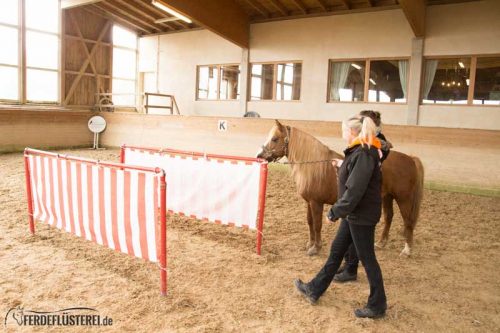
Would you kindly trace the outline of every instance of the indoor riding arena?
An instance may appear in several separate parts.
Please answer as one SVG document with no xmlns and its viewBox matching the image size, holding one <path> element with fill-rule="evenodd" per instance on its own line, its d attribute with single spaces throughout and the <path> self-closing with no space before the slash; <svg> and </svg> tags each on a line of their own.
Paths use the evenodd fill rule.
<svg viewBox="0 0 500 333">
<path fill-rule="evenodd" d="M 2 325 L 5 332 L 90 331 L 111 332 L 500 332 L 500 0 L 1 0 L 0 9 L 0 298 Z M 346 199 L 351 182 L 342 188 L 342 161 L 353 146 L 348 119 L 355 116 L 366 129 L 379 114 L 381 132 L 387 139 L 367 146 L 383 156 L 384 145 L 391 146 L 387 159 L 373 164 L 381 190 L 373 195 L 382 203 L 382 215 L 375 229 L 374 252 L 382 273 L 388 307 L 378 318 L 361 318 L 354 309 L 364 308 L 371 291 L 370 268 L 364 257 L 352 282 L 333 281 L 314 305 L 295 279 L 311 280 L 329 257 L 332 242 L 343 225 L 350 225 L 354 210 L 333 223 L 327 217 L 332 205 Z M 365 110 L 375 111 L 362 118 L 356 115 Z M 330 199 L 317 199 L 322 190 Z"/>
</svg>

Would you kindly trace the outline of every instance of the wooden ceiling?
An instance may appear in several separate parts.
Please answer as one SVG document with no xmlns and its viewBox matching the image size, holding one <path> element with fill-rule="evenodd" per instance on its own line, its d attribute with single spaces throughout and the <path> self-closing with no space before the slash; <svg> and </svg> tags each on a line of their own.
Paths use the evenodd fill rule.
<svg viewBox="0 0 500 333">
<path fill-rule="evenodd" d="M 319 16 L 394 9 L 402 8 L 408 2 L 410 7 L 415 2 L 420 2 L 428 6 L 481 0 L 230 0 L 230 2 L 247 16 L 249 23 L 254 23 Z M 179 20 L 161 23 L 155 23 L 157 19 L 171 18 L 172 16 L 152 5 L 150 0 L 72 0 L 79 2 L 84 9 L 97 15 L 106 17 L 135 31 L 141 36 L 148 35 L 186 31 L 205 28 L 204 24 L 194 19 L 195 23 L 189 24 Z M 221 4 L 221 12 L 228 6 L 227 1 L 209 0 L 212 7 Z M 184 0 L 188 3 L 193 0 Z"/>
</svg>

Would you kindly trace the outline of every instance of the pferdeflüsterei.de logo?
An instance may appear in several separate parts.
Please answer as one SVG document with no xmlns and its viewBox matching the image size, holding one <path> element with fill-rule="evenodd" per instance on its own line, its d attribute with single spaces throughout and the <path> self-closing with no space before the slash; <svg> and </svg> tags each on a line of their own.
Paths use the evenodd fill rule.
<svg viewBox="0 0 500 333">
<path fill-rule="evenodd" d="M 78 307 L 68 308 L 50 312 L 29 310 L 17 306 L 17 307 L 9 309 L 5 317 L 4 326 L 16 325 L 23 326 L 109 326 L 113 325 L 113 321 L 111 317 L 101 315 L 98 310 L 86 307 Z"/>
</svg>

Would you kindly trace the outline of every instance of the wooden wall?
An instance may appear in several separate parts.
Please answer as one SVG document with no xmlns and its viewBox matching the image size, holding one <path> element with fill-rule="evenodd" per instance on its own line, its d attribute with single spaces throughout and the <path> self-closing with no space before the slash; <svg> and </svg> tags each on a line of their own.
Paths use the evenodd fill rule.
<svg viewBox="0 0 500 333">
<path fill-rule="evenodd" d="M 17 151 L 21 151 L 26 147 L 45 149 L 54 148 L 85 147 L 92 147 L 93 135 L 87 128 L 87 122 L 94 113 L 82 111 L 56 111 L 55 109 L 42 111 L 41 108 L 37 108 L 32 111 L 12 107 L 11 109 L 3 108 L 0 111 L 0 153 Z"/>
<path fill-rule="evenodd" d="M 62 100 L 64 106 L 79 107 L 93 107 L 96 103 L 96 93 L 101 92 L 111 92 L 112 58 L 112 21 L 81 8 L 63 10 L 62 65 Z"/>
<path fill-rule="evenodd" d="M 203 151 L 215 153 L 253 155 L 265 140 L 269 131 L 274 123 L 274 119 L 185 116 L 169 116 L 116 113 L 101 113 L 107 120 L 108 126 L 102 137 L 101 141 L 104 145 L 113 146 L 119 146 L 123 144 L 129 144 Z M 384 125 L 384 134 L 393 142 L 408 144 L 416 144 L 441 146 L 446 149 L 450 147 L 484 147 L 485 143 L 496 147 L 500 146 L 500 136 L 497 131 L 481 130 L 454 129 L 431 127 Z M 331 139 L 340 139 L 341 133 L 341 122 L 282 120 L 284 124 L 296 127 L 314 135 L 326 143 Z M 228 123 L 228 128 L 226 132 L 219 131 L 217 126 L 220 119 L 225 119 Z"/>
</svg>

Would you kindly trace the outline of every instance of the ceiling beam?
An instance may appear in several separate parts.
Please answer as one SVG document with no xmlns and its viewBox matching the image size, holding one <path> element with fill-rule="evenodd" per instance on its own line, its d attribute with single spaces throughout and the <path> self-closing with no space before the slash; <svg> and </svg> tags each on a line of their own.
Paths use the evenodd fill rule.
<svg viewBox="0 0 500 333">
<path fill-rule="evenodd" d="M 137 4 L 145 10 L 150 11 L 150 13 L 154 13 L 160 17 L 158 18 L 166 18 L 173 17 L 173 16 L 159 9 L 151 4 L 151 1 L 136 0 L 132 0 L 133 2 Z M 174 23 L 182 29 L 191 29 L 191 26 L 179 20 L 171 22 L 171 26 Z"/>
<path fill-rule="evenodd" d="M 61 9 L 67 9 L 82 6 L 98 2 L 99 2 L 103 0 L 62 0 L 61 3 Z"/>
<path fill-rule="evenodd" d="M 302 2 L 301 0 L 292 0 L 292 1 L 300 10 L 303 14 L 307 14 L 308 12 L 307 8 L 305 6 Z"/>
<path fill-rule="evenodd" d="M 132 4 L 129 4 L 134 7 L 145 15 L 152 18 L 155 22 L 158 19 L 171 17 L 171 16 L 156 12 L 154 7 L 149 4 L 144 2 L 140 0 L 132 0 Z M 166 26 L 170 29 L 173 30 L 177 30 L 176 26 L 170 23 L 163 23 L 162 25 Z M 126 1 L 129 2 L 131 1 Z"/>
<path fill-rule="evenodd" d="M 288 16 L 288 10 L 283 4 L 278 1 L 280 0 L 270 0 L 271 3 L 282 15 L 287 16 Z"/>
<path fill-rule="evenodd" d="M 142 32 L 148 34 L 152 33 L 151 31 L 139 24 L 134 23 L 129 20 L 127 20 L 118 15 L 109 12 L 100 8 L 93 4 L 94 5 L 82 7 L 83 9 L 90 12 L 94 14 L 118 23 L 122 25 L 138 32 Z"/>
<path fill-rule="evenodd" d="M 176 30 L 170 25 L 168 25 L 164 23 L 156 23 L 154 22 L 158 19 L 153 16 L 142 10 L 137 6 L 135 6 L 126 1 L 122 0 L 106 0 L 115 6 L 121 6 L 125 8 L 128 8 L 130 13 L 133 13 L 135 16 L 144 18 L 146 20 L 150 23 L 156 25 L 160 25 L 160 26 L 169 30 Z"/>
<path fill-rule="evenodd" d="M 118 16 L 121 16 L 124 20 L 129 21 L 132 23 L 140 24 L 141 26 L 146 27 L 150 30 L 154 32 L 155 31 L 163 31 L 153 23 L 150 23 L 147 21 L 138 17 L 138 16 L 130 12 L 124 8 L 120 8 L 120 6 L 115 4 L 110 1 L 107 1 L 96 4 L 95 5 L 106 11 Z"/>
<path fill-rule="evenodd" d="M 215 1 L 197 0 L 157 0 L 161 3 L 173 10 L 189 18 L 197 24 L 213 32 L 235 44 L 243 48 L 249 48 L 249 35 L 250 25 L 248 15 L 232 0 L 219 0 Z"/>
<path fill-rule="evenodd" d="M 348 0 L 340 0 L 340 1 L 344 6 L 345 8 L 349 10 L 350 8 L 351 10 L 351 5 Z"/>
<path fill-rule="evenodd" d="M 413 31 L 416 37 L 425 37 L 425 21 L 426 5 L 424 0 L 399 0 L 399 3 Z"/>
<path fill-rule="evenodd" d="M 328 12 L 328 7 L 326 3 L 325 4 L 324 0 L 317 0 L 315 1 L 319 4 L 321 9 L 326 12 L 327 10 Z"/>
<path fill-rule="evenodd" d="M 258 2 L 254 0 L 246 0 L 247 3 L 256 10 L 263 16 L 267 19 L 270 15 L 270 13 L 266 10 L 267 9 Z"/>
</svg>

